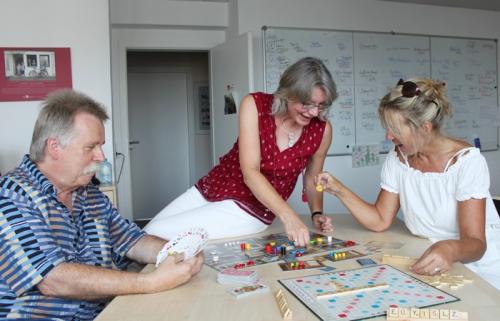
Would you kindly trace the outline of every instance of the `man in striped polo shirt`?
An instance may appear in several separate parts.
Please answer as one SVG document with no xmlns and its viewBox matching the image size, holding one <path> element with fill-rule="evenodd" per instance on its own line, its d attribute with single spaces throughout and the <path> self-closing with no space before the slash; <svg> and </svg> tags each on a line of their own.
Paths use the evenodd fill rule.
<svg viewBox="0 0 500 321">
<path fill-rule="evenodd" d="M 118 295 L 164 291 L 186 282 L 201 269 L 203 258 L 201 254 L 189 260 L 177 262 L 170 256 L 156 270 L 144 274 L 122 271 L 132 260 L 142 263 L 154 263 L 157 254 L 166 241 L 160 238 L 145 234 L 134 224 L 122 218 L 106 196 L 90 182 L 104 158 L 102 147 L 104 143 L 104 121 L 109 118 L 101 105 L 83 94 L 70 90 L 63 90 L 50 95 L 44 103 L 35 125 L 29 155 L 25 155 L 20 165 L 13 171 L 0 178 L 0 319 L 30 319 L 39 318 L 63 320 L 93 320 L 110 298 Z"/>
</svg>

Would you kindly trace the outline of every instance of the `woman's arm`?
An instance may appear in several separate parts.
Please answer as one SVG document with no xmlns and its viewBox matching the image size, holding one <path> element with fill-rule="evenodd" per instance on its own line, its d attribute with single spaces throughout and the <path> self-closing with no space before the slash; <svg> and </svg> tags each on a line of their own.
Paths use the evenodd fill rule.
<svg viewBox="0 0 500 321">
<path fill-rule="evenodd" d="M 486 250 L 485 227 L 485 199 L 469 199 L 469 200 L 458 202 L 457 206 L 460 237 L 458 240 L 445 240 L 434 243 L 420 258 L 413 266 L 412 269 L 415 273 L 428 275 L 449 270 L 454 262 L 458 261 L 464 263 L 476 261 L 480 259 Z"/>
<path fill-rule="evenodd" d="M 383 231 L 389 228 L 400 207 L 399 198 L 398 194 L 389 192 L 383 189 L 381 189 L 375 203 L 373 204 L 367 202 L 361 198 L 355 193 L 348 188 L 341 182 L 329 173 L 324 172 L 316 176 L 316 182 L 324 187 L 325 191 L 336 196 L 344 205 L 360 224 L 366 228 L 378 232 Z"/>
<path fill-rule="evenodd" d="M 322 171 L 327 154 L 329 148 L 332 140 L 332 127 L 329 121 L 327 121 L 321 143 L 318 149 L 309 160 L 306 169 L 304 176 L 304 184 L 309 206 L 311 213 L 318 212 L 323 212 L 323 194 L 316 190 L 314 180 L 317 174 L 318 174 Z M 323 214 L 319 215 L 314 215 L 312 218 L 314 226 L 324 233 L 333 232 L 333 227 L 331 222 L 331 218 Z"/>
<path fill-rule="evenodd" d="M 259 201 L 273 212 L 283 222 L 288 238 L 297 244 L 303 246 L 309 242 L 309 231 L 297 214 L 282 198 L 266 178 L 260 171 L 261 157 L 259 132 L 258 123 L 258 113 L 255 102 L 252 96 L 248 95 L 243 100 L 241 104 L 239 116 L 239 160 L 245 183 Z"/>
</svg>

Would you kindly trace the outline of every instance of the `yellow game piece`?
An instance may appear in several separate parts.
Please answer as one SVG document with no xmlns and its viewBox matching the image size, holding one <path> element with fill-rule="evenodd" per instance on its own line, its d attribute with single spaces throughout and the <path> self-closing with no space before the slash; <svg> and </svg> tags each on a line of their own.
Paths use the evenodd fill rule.
<svg viewBox="0 0 500 321">
<path fill-rule="evenodd" d="M 251 248 L 251 244 L 250 243 L 246 243 L 245 245 L 245 249 L 248 250 L 252 249 Z"/>
<path fill-rule="evenodd" d="M 322 244 L 323 242 L 323 238 L 320 237 L 316 238 L 317 245 L 318 244 Z"/>
<path fill-rule="evenodd" d="M 317 184 L 319 185 L 316 185 L 316 191 L 321 192 L 325 191 L 324 190 L 323 186 L 321 184 Z"/>
</svg>

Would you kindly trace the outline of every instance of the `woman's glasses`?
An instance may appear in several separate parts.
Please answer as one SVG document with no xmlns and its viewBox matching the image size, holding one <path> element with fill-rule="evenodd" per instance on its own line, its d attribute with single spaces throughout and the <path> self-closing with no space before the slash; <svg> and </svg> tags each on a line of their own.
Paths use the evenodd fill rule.
<svg viewBox="0 0 500 321">
<path fill-rule="evenodd" d="M 301 103 L 303 109 L 309 111 L 315 108 L 319 108 L 317 109 L 321 112 L 327 109 L 328 107 L 324 105 L 319 104 L 317 105 L 309 103 Z"/>
</svg>

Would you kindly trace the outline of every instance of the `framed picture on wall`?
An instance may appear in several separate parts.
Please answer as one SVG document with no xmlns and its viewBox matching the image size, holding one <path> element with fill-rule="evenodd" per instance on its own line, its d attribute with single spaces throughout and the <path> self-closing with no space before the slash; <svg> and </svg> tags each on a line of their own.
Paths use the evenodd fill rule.
<svg viewBox="0 0 500 321">
<path fill-rule="evenodd" d="M 3 63 L 0 63 L 0 101 L 25 101 L 42 100 L 52 91 L 63 88 L 72 88 L 72 78 L 71 67 L 70 48 L 0 48 L 0 53 Z"/>
<path fill-rule="evenodd" d="M 195 110 L 196 132 L 199 134 L 208 134 L 210 131 L 210 104 L 209 87 L 207 82 L 194 82 L 194 102 Z"/>
</svg>

